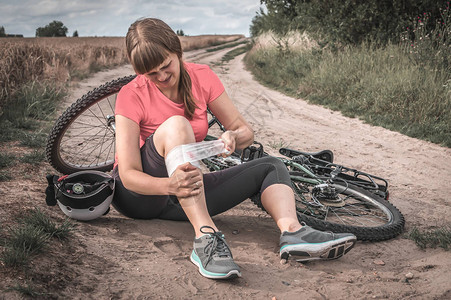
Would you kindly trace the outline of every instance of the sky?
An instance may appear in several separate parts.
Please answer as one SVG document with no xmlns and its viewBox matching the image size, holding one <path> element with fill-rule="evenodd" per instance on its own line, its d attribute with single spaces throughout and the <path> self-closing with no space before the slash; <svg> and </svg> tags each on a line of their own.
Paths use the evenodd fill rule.
<svg viewBox="0 0 451 300">
<path fill-rule="evenodd" d="M 76 30 L 80 36 L 125 36 L 129 26 L 136 20 L 143 17 L 152 17 L 162 19 L 175 31 L 181 29 L 187 35 L 216 34 L 243 34 L 249 37 L 249 28 L 252 19 L 260 9 L 260 0 L 161 0 L 33 0 L 0 0 L 0 26 L 4 26 L 6 34 L 22 34 L 26 37 L 34 37 L 37 28 L 46 26 L 54 20 L 61 21 L 68 29 L 68 37 Z"/>
</svg>

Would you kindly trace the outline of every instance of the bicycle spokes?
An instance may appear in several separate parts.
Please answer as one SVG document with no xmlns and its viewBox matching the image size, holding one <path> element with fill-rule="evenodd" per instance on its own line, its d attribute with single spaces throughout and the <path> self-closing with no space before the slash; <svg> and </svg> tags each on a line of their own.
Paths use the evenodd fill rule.
<svg viewBox="0 0 451 300">
<path fill-rule="evenodd" d="M 372 203 L 366 196 L 344 186 L 329 184 L 311 185 L 299 182 L 294 184 L 296 196 L 296 201 L 297 211 L 328 222 L 356 226 L 374 227 L 382 225 L 389 221 L 389 217 L 377 202 Z"/>
</svg>

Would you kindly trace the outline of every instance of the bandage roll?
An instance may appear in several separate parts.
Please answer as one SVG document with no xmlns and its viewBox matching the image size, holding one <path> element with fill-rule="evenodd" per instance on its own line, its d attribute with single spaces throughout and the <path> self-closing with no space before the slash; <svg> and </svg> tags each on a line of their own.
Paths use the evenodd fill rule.
<svg viewBox="0 0 451 300">
<path fill-rule="evenodd" d="M 165 162 L 169 177 L 172 174 L 178 166 L 187 162 L 188 162 L 197 167 L 200 167 L 199 161 L 203 159 L 223 153 L 228 153 L 222 140 L 215 140 L 211 141 L 207 141 L 196 143 L 180 145 L 173 148 L 168 154 L 165 159 Z"/>
</svg>

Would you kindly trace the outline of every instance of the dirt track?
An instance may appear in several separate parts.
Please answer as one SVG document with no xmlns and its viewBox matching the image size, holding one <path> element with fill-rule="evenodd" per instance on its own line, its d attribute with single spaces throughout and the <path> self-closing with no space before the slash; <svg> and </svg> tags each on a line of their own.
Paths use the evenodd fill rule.
<svg viewBox="0 0 451 300">
<path fill-rule="evenodd" d="M 273 299 L 380 299 L 451 299 L 451 253 L 440 249 L 420 250 L 413 242 L 402 237 L 379 243 L 358 243 L 350 253 L 339 260 L 302 264 L 292 261 L 281 265 L 277 254 L 278 230 L 271 219 L 248 201 L 232 210 L 213 219 L 228 239 L 236 261 L 242 268 L 243 278 L 230 281 L 214 281 L 201 277 L 189 259 L 192 244 L 193 232 L 189 223 L 154 220 L 149 221 L 128 219 L 113 210 L 106 216 L 88 223 L 78 223 L 78 229 L 68 248 L 55 243 L 50 255 L 35 262 L 37 281 L 47 282 L 48 290 L 55 298 L 90 299 L 152 299 L 156 298 L 191 299 Z M 451 189 L 448 181 L 451 174 L 451 149 L 404 136 L 398 133 L 365 124 L 359 120 L 345 117 L 339 113 L 286 96 L 262 86 L 252 79 L 251 74 L 244 70 L 241 56 L 222 66 L 211 65 L 231 49 L 208 53 L 201 51 L 187 53 L 186 60 L 210 64 L 222 80 L 228 93 L 254 128 L 257 140 L 261 142 L 269 152 L 276 153 L 270 145 L 284 143 L 294 149 L 313 151 L 324 149 L 333 150 L 336 162 L 381 176 L 389 180 L 391 202 L 401 210 L 406 218 L 406 230 L 416 226 L 423 228 L 451 224 Z M 56 217 L 63 214 L 57 207 L 46 207 L 43 194 L 45 179 L 42 174 L 51 171 L 48 167 L 37 174 L 39 183 L 25 192 L 26 200 L 19 204 L 25 183 L 7 182 L 0 190 L 4 203 L 0 206 L 6 212 L 13 208 L 37 206 Z M 71 102 L 96 86 L 119 77 L 132 74 L 130 65 L 101 73 L 80 83 L 78 88 L 72 91 Z M 4 293 L 4 299 L 16 298 L 17 294 Z M 413 279 L 406 280 L 405 273 L 413 272 Z"/>
</svg>

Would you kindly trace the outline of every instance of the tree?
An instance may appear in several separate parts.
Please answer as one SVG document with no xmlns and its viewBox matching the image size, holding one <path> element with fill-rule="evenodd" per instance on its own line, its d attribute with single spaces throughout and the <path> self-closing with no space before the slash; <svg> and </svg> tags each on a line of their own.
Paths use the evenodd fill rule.
<svg viewBox="0 0 451 300">
<path fill-rule="evenodd" d="M 78 31 L 76 30 L 74 31 L 72 36 L 74 37 L 78 37 L 79 35 L 78 36 Z"/>
<path fill-rule="evenodd" d="M 268 31 L 283 34 L 291 30 L 307 31 L 325 41 L 328 40 L 334 42 L 357 44 L 369 39 L 382 43 L 393 42 L 398 42 L 403 32 L 411 25 L 423 20 L 427 16 L 429 22 L 423 22 L 423 26 L 429 33 L 435 30 L 436 26 L 446 25 L 449 15 L 445 14 L 448 10 L 449 2 L 442 0 L 348 0 L 341 1 L 322 0 L 260 0 L 260 3 L 266 7 L 266 13 L 262 8 L 253 19 L 250 28 L 252 36 Z"/>
<path fill-rule="evenodd" d="M 67 27 L 63 25 L 64 24 L 60 21 L 55 20 L 44 27 L 40 27 L 36 29 L 36 37 L 66 37 L 66 35 L 68 31 Z"/>
<path fill-rule="evenodd" d="M 177 29 L 176 34 L 179 36 L 184 36 L 185 35 L 182 29 L 178 30 Z"/>
<path fill-rule="evenodd" d="M 1 26 L 0 29 L 0 37 L 5 37 L 6 35 L 5 30 L 3 26 Z"/>
</svg>

